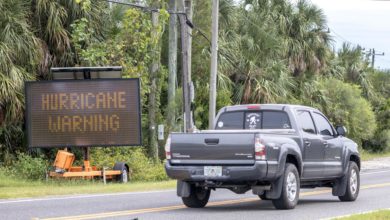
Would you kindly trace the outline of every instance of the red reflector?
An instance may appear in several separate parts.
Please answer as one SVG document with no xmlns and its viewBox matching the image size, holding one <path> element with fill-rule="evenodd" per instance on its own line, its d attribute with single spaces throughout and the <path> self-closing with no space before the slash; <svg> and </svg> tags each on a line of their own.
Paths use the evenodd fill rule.
<svg viewBox="0 0 390 220">
<path fill-rule="evenodd" d="M 248 108 L 246 109 L 253 109 L 251 110 L 256 109 L 260 109 L 260 105 L 251 105 L 246 107 Z"/>
</svg>

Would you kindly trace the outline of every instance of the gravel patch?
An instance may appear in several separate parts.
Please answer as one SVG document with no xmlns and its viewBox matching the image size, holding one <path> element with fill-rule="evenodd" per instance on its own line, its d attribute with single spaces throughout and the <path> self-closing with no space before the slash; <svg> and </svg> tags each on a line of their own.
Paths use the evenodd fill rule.
<svg viewBox="0 0 390 220">
<path fill-rule="evenodd" d="M 385 157 L 383 158 L 376 158 L 372 160 L 366 161 L 362 161 L 362 163 L 361 167 L 362 171 L 376 169 L 390 169 L 390 157 Z"/>
</svg>

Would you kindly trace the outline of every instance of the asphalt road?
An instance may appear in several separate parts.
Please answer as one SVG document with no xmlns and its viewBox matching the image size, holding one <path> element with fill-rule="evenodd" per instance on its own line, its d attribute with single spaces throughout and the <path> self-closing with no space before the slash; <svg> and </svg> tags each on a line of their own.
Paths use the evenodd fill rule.
<svg viewBox="0 0 390 220">
<path fill-rule="evenodd" d="M 175 190 L 149 192 L 83 195 L 36 198 L 30 199 L 0 200 L 0 220 L 13 219 L 54 219 L 59 220 L 72 219 L 127 219 L 183 219 L 187 220 L 196 219 L 285 219 L 293 220 L 298 219 L 320 219 L 385 208 L 390 208 L 390 169 L 383 170 L 371 170 L 361 173 L 361 186 L 359 198 L 354 202 L 340 202 L 337 197 L 332 196 L 329 188 L 318 188 L 311 190 L 302 190 L 298 206 L 293 210 L 275 210 L 270 201 L 262 201 L 250 192 L 243 195 L 237 195 L 227 190 L 212 191 L 210 201 L 204 209 L 195 209 L 185 208 L 176 194 Z"/>
</svg>

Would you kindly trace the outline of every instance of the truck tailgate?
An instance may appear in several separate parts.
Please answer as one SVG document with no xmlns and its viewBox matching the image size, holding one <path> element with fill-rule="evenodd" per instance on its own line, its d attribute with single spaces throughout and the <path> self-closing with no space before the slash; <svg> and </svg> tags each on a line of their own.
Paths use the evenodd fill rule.
<svg viewBox="0 0 390 220">
<path fill-rule="evenodd" d="M 225 165 L 245 165 L 254 164 L 254 133 L 234 133 L 214 132 L 212 133 L 175 133 L 171 134 L 171 153 L 172 157 L 171 162 L 173 164 L 188 164 Z"/>
</svg>

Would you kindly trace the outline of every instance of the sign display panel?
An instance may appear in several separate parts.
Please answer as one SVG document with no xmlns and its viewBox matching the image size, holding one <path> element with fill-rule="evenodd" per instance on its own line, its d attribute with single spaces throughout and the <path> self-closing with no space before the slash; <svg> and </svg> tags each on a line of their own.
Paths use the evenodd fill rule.
<svg viewBox="0 0 390 220">
<path fill-rule="evenodd" d="M 26 94 L 27 127 L 28 133 L 28 143 L 29 147 L 63 147 L 110 146 L 137 146 L 141 145 L 141 123 L 139 79 L 98 79 L 94 80 L 74 80 L 52 81 L 26 82 L 25 86 Z"/>
</svg>

